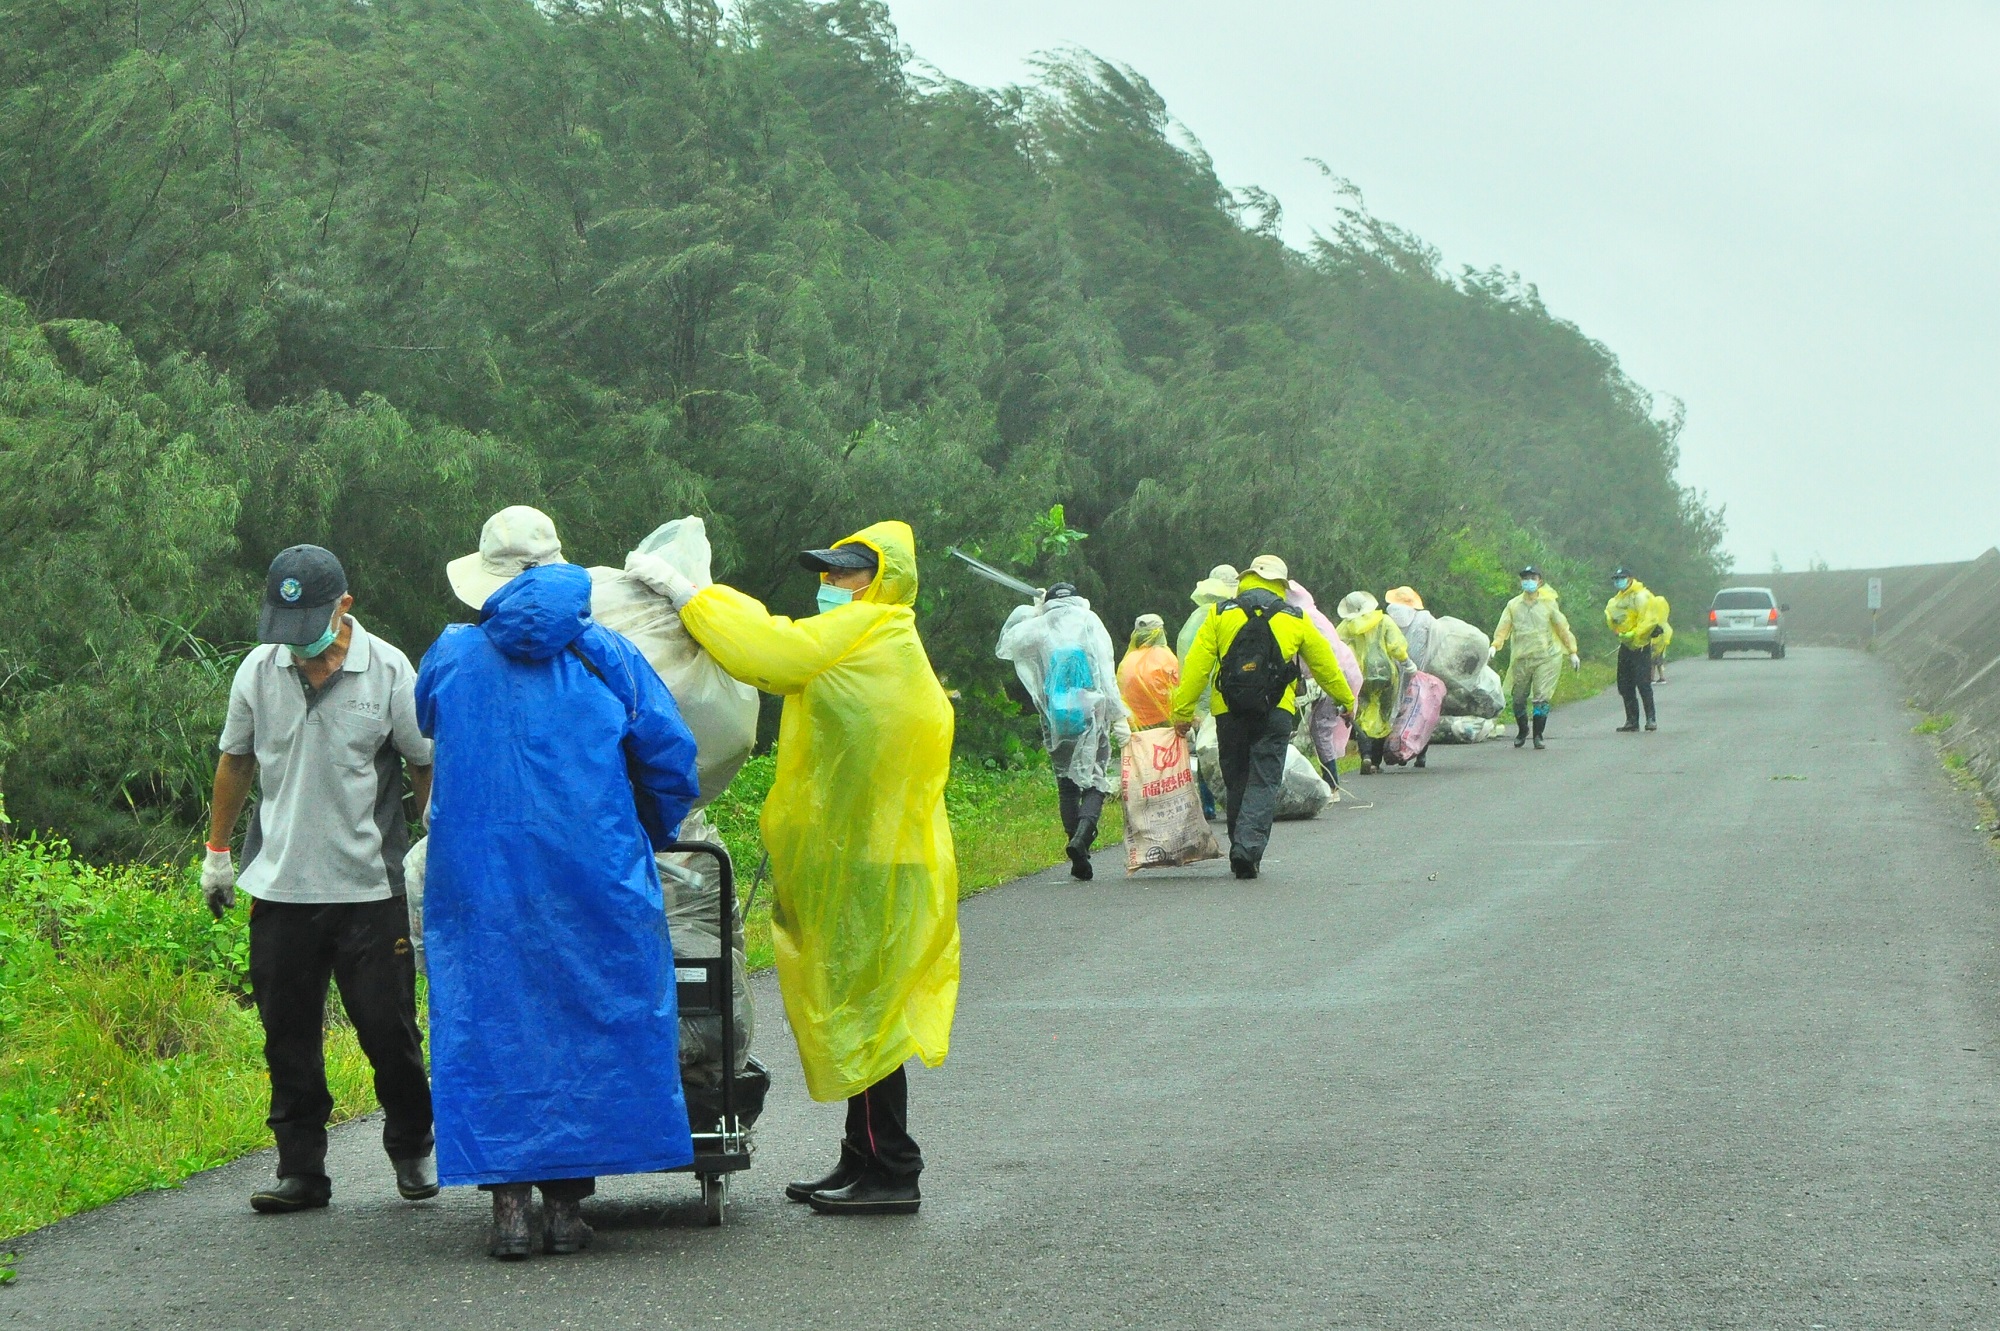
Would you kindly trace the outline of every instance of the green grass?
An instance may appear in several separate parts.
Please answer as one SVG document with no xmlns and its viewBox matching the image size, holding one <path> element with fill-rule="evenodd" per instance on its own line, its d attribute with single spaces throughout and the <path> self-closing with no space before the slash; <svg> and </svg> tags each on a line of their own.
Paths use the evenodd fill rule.
<svg viewBox="0 0 2000 1331">
<path fill-rule="evenodd" d="M 246 999 L 247 901 L 222 921 L 210 920 L 191 870 L 88 866 L 61 844 L 30 841 L 0 847 L 0 1241 L 134 1192 L 177 1185 L 188 1176 L 268 1145 L 267 1088 L 258 1018 Z M 1063 860 L 1053 777 L 1045 761 L 1014 771 L 958 765 L 947 790 L 964 897 Z M 762 854 L 756 815 L 771 782 L 773 758 L 755 758 L 710 813 L 740 869 L 739 896 L 749 897 Z M 369 1068 L 333 999 L 326 1058 L 339 1121 L 374 1108 Z M 745 924 L 752 967 L 770 965 L 770 883 L 763 882 Z M 1122 839 L 1122 811 L 1109 801 L 1100 844 Z M 12 1268 L 0 1259 L 0 1284 Z"/>
<path fill-rule="evenodd" d="M 80 863 L 60 844 L 28 841 L 0 849 L 0 1239 L 136 1191 L 166 1186 L 268 1144 L 267 1096 L 259 1025 L 240 988 L 247 956 L 244 906 L 220 923 L 209 919 L 191 875 L 140 868 L 97 869 Z M 329 1079 L 340 1119 L 373 1107 L 367 1066 L 349 1030 L 337 1015 L 328 1042 Z"/>
<path fill-rule="evenodd" d="M 1956 724 L 1956 716 L 1949 713 L 1927 714 L 1913 729 L 1913 733 L 1930 736 L 1942 734 Z"/>
</svg>

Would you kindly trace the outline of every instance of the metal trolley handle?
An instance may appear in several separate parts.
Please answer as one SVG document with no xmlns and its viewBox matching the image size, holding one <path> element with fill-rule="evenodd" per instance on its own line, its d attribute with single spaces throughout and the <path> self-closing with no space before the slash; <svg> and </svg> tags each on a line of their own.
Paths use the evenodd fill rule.
<svg viewBox="0 0 2000 1331">
<path fill-rule="evenodd" d="M 735 1101 L 736 1043 L 733 964 L 736 904 L 733 865 L 726 847 L 707 841 L 674 841 L 662 849 L 664 853 L 706 855 L 715 858 L 720 868 L 718 956 L 714 958 L 673 958 L 679 1011 L 696 1015 L 718 1014 L 720 1018 L 724 1056 L 721 1083 L 724 1132 L 734 1131 L 737 1119 Z"/>
</svg>

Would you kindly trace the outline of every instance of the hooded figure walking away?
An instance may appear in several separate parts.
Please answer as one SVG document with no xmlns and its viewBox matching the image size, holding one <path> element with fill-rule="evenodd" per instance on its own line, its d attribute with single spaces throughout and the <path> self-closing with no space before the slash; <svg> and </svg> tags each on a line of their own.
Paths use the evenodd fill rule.
<svg viewBox="0 0 2000 1331">
<path fill-rule="evenodd" d="M 532 1189 L 544 1194 L 546 1252 L 574 1253 L 592 1238 L 579 1210 L 599 1175 L 651 1172 L 685 1165 L 694 1157 L 680 1081 L 678 995 L 654 854 L 669 844 L 698 792 L 695 741 L 654 669 L 631 643 L 590 621 L 591 578 L 583 568 L 563 562 L 547 519 L 532 510 L 506 510 L 490 522 L 481 542 L 485 567 L 456 563 L 450 580 L 461 599 L 480 607 L 480 624 L 449 626 L 426 655 L 416 685 L 417 721 L 437 745 L 424 905 L 440 1176 L 445 1184 L 477 1184 L 493 1192 L 493 1256 L 516 1260 L 530 1253 Z M 538 539 L 548 549 L 508 560 L 504 547 Z"/>
<path fill-rule="evenodd" d="M 1184 662 L 1182 678 L 1174 694 L 1174 721 L 1184 729 L 1192 729 L 1201 697 L 1213 689 L 1211 704 L 1218 733 L 1219 758 L 1225 788 L 1232 872 L 1240 879 L 1257 878 L 1275 818 L 1287 751 L 1297 724 L 1296 687 L 1300 657 L 1339 706 L 1352 707 L 1354 698 L 1332 647 L 1300 610 L 1285 601 L 1290 576 L 1283 559 L 1262 554 L 1241 578 L 1237 596 L 1218 604 L 1200 628 Z"/>
<path fill-rule="evenodd" d="M 1534 749 L 1543 750 L 1546 722 L 1565 652 L 1572 670 L 1580 668 L 1577 644 L 1554 590 L 1545 586 L 1540 570 L 1531 564 L 1519 573 L 1521 592 L 1509 601 L 1492 636 L 1492 654 L 1495 660 L 1511 639 L 1513 653 L 1505 680 L 1518 728 L 1513 747 L 1522 748 L 1529 740 L 1531 722 Z"/>
<path fill-rule="evenodd" d="M 1073 877 L 1086 882 L 1094 877 L 1090 858 L 1106 797 L 1118 788 L 1114 770 L 1116 751 L 1130 738 L 1130 728 L 1119 689 L 1108 630 L 1070 583 L 1052 585 L 1032 605 L 1016 607 L 1002 627 L 995 656 L 1012 664 L 1040 714 L 1043 738 L 1057 782 L 1060 813 Z"/>
<path fill-rule="evenodd" d="M 1657 731 L 1653 682 L 1656 654 L 1665 651 L 1667 604 L 1664 598 L 1655 595 L 1623 566 L 1613 573 L 1614 594 L 1605 607 L 1606 621 L 1620 642 L 1616 686 L 1625 706 L 1626 723 L 1617 729 L 1621 732 L 1637 732 L 1640 728 L 1640 703 L 1644 708 L 1644 730 Z"/>
<path fill-rule="evenodd" d="M 1359 774 L 1370 775 L 1381 772 L 1386 745 L 1401 695 L 1402 670 L 1411 664 L 1407 641 L 1395 622 L 1382 612 L 1373 594 L 1360 589 L 1345 596 L 1337 607 L 1339 636 L 1352 648 L 1364 677 L 1355 708 L 1357 743 L 1362 760 Z"/>
<path fill-rule="evenodd" d="M 634 553 L 626 568 L 673 602 L 689 632 L 732 677 L 784 698 L 774 782 L 759 823 L 774 875 L 773 941 L 779 982 L 810 1095 L 819 1101 L 847 1100 L 846 1126 L 838 1165 L 825 1178 L 788 1184 L 785 1195 L 828 1215 L 912 1213 L 919 1209 L 922 1152 L 908 1131 L 907 1058 L 939 1067 L 947 1056 L 960 974 L 956 860 L 944 803 L 955 717 L 917 634 L 914 609 L 919 584 L 915 538 L 908 524 L 892 521 L 872 525 L 828 549 L 801 552 L 799 565 L 819 576 L 818 615 L 798 620 L 772 614 L 757 600 L 719 583 L 699 589 L 659 557 Z"/>
<path fill-rule="evenodd" d="M 1179 660 L 1167 644 L 1163 618 L 1155 613 L 1138 616 L 1125 654 L 1118 665 L 1118 686 L 1132 726 L 1140 730 L 1170 725 L 1173 691 L 1180 679 Z"/>
</svg>

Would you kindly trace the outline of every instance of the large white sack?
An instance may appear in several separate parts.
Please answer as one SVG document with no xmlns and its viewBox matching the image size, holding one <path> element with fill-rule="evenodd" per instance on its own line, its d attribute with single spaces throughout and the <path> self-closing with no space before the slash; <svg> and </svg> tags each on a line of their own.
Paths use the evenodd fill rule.
<svg viewBox="0 0 2000 1331">
<path fill-rule="evenodd" d="M 1276 818 L 1280 820 L 1312 819 L 1332 801 L 1333 790 L 1315 769 L 1311 760 L 1289 744 L 1285 751 L 1285 765 Z"/>
<path fill-rule="evenodd" d="M 699 809 L 722 793 L 751 753 L 755 743 L 758 709 L 756 690 L 730 677 L 686 631 L 670 601 L 619 568 L 591 567 L 593 620 L 631 640 L 660 674 L 696 741 L 700 795 L 694 806 Z M 665 523 L 640 543 L 637 551 L 662 557 L 698 588 L 710 584 L 710 549 L 702 518 L 692 516 Z"/>
</svg>

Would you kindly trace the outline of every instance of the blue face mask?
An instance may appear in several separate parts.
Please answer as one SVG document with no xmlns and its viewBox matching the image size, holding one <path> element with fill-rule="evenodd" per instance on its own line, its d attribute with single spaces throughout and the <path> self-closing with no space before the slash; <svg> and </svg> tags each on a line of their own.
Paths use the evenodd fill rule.
<svg viewBox="0 0 2000 1331">
<path fill-rule="evenodd" d="M 1521 579 L 1520 586 L 1522 591 L 1531 593 L 1537 590 L 1539 586 L 1539 582 L 1534 579 Z"/>
<path fill-rule="evenodd" d="M 825 612 L 852 602 L 855 593 L 851 590 L 822 582 L 817 590 L 816 597 L 819 610 Z"/>
<path fill-rule="evenodd" d="M 1617 590 L 1622 591 L 1628 589 L 1631 580 L 1624 578 L 1614 579 L 1614 586 Z"/>
<path fill-rule="evenodd" d="M 297 658 L 309 659 L 318 657 L 331 647 L 338 637 L 341 617 L 336 615 L 322 635 L 312 643 L 304 645 L 287 645 L 288 650 Z"/>
</svg>

